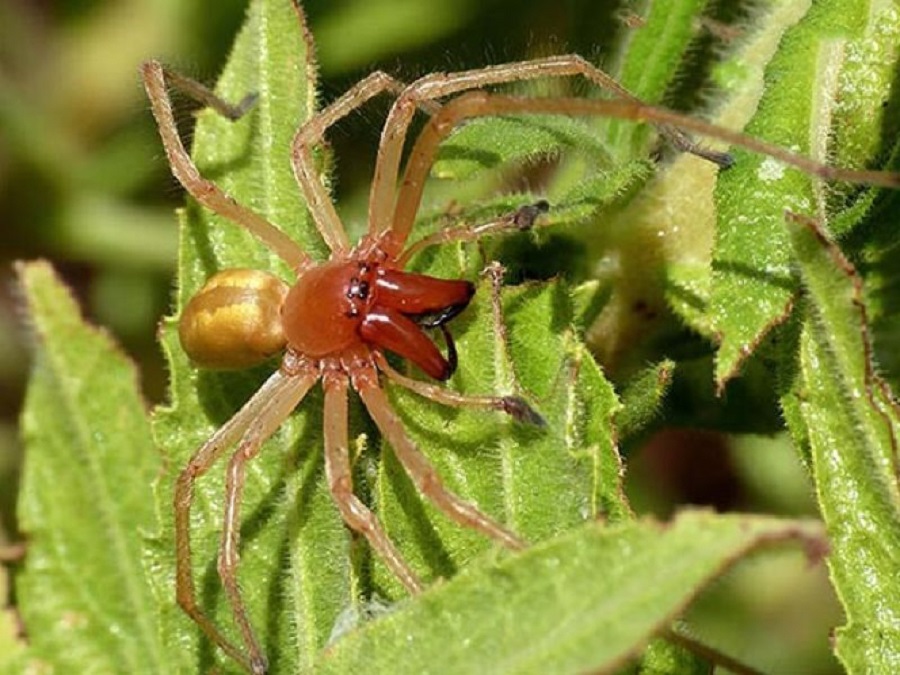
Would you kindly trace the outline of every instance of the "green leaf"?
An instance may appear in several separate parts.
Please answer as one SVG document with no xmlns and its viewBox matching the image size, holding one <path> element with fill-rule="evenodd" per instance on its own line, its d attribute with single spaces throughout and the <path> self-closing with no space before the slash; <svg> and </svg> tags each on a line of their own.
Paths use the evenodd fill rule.
<svg viewBox="0 0 900 675">
<path fill-rule="evenodd" d="M 676 366 L 673 360 L 665 360 L 640 371 L 627 382 L 623 390 L 621 411 L 616 420 L 619 435 L 623 440 L 628 439 L 645 430 L 655 418 L 660 415 L 663 400 L 670 389 Z"/>
<path fill-rule="evenodd" d="M 104 333 L 85 324 L 70 293 L 61 284 L 47 263 L 20 264 L 18 272 L 28 305 L 35 342 L 35 363 L 22 417 L 22 428 L 27 451 L 19 503 L 21 526 L 29 541 L 24 571 L 17 578 L 17 600 L 29 635 L 26 668 L 39 668 L 39 662 L 51 663 L 61 672 L 170 672 L 170 653 L 157 632 L 157 611 L 142 563 L 142 535 L 156 525 L 149 485 L 160 469 L 160 456 L 153 444 L 134 366 Z"/>
<path fill-rule="evenodd" d="M 594 227 L 583 235 L 596 274 L 601 280 L 601 296 L 609 296 L 608 303 L 587 331 L 587 341 L 601 363 L 618 371 L 624 353 L 659 327 L 659 322 L 647 318 L 662 315 L 665 306 L 664 283 L 670 265 L 693 266 L 711 244 L 712 218 L 701 210 L 704 191 L 700 185 L 712 184 L 714 172 L 706 161 L 684 154 L 670 166 L 654 167 L 655 177 L 646 165 L 628 186 L 629 194 L 617 204 L 621 208 L 598 212 Z M 626 89 L 648 103 L 661 103 L 683 67 L 700 26 L 706 0 L 657 0 L 642 7 L 639 26 L 622 34 L 609 69 Z M 649 127 L 616 120 L 606 120 L 594 123 L 623 169 L 645 159 L 652 149 L 648 144 L 653 135 Z M 590 181 L 583 178 L 574 184 L 577 191 Z M 643 363 L 643 354 L 633 360 Z M 639 306 L 646 311 L 632 311 Z"/>
<path fill-rule="evenodd" d="M 655 0 L 642 7 L 641 25 L 637 29 L 626 32 L 623 40 L 619 42 L 610 72 L 615 73 L 620 84 L 644 102 L 660 104 L 689 57 L 689 50 L 701 26 L 701 15 L 708 0 Z M 651 134 L 646 126 L 612 120 L 607 123 L 606 139 L 609 143 L 626 151 L 617 158 L 641 156 L 647 152 L 646 143 Z"/>
<path fill-rule="evenodd" d="M 880 0 L 871 4 L 870 11 L 875 15 L 867 26 L 865 39 L 851 42 L 846 45 L 846 54 L 832 54 L 831 59 L 842 58 L 839 80 L 833 84 L 837 91 L 834 102 L 831 147 L 835 153 L 829 155 L 829 163 L 856 168 L 868 168 L 874 158 L 886 158 L 893 154 L 893 159 L 884 165 L 896 167 L 900 144 L 898 133 L 900 121 L 892 108 L 891 93 L 897 66 L 896 46 L 900 41 L 900 15 L 895 2 Z M 837 184 L 831 187 L 827 196 L 830 205 L 839 205 L 843 200 L 846 208 L 831 222 L 831 231 L 837 236 L 843 238 L 864 220 L 861 216 L 869 214 L 876 198 L 884 192 L 875 188 L 861 189 L 857 186 Z M 895 230 L 891 220 L 883 229 Z"/>
<path fill-rule="evenodd" d="M 895 574 L 900 564 L 900 488 L 898 482 L 897 432 L 900 427 L 900 410 L 892 393 L 875 372 L 860 280 L 853 267 L 815 222 L 797 219 L 789 224 L 790 243 L 800 265 L 805 289 L 807 314 L 800 339 L 800 369 L 791 395 L 799 401 L 800 420 L 809 446 L 818 499 L 833 551 L 828 560 L 832 578 L 848 618 L 847 626 L 838 630 L 836 652 L 850 673 L 895 672 L 900 666 L 900 634 L 896 607 L 900 606 Z"/>
<path fill-rule="evenodd" d="M 715 252 L 711 316 L 721 340 L 716 376 L 720 387 L 732 377 L 772 327 L 784 321 L 791 310 L 797 288 L 784 220 L 784 210 L 807 214 L 829 222 L 842 216 L 847 203 L 828 201 L 811 177 L 767 159 L 735 151 L 736 167 L 721 175 L 717 189 L 719 236 Z M 835 0 L 813 4 L 798 24 L 786 32 L 766 72 L 766 92 L 746 132 L 823 161 L 835 156 L 854 166 L 870 160 L 874 143 L 860 143 L 849 133 L 840 133 L 832 140 L 830 124 L 834 115 L 843 120 L 842 110 L 852 110 L 854 118 L 870 115 L 879 120 L 887 90 L 855 84 L 872 80 L 880 83 L 897 58 L 896 53 L 862 65 L 858 56 L 886 22 L 898 22 L 892 3 L 877 2 L 871 7 L 865 0 Z M 842 229 L 852 229 L 853 223 L 843 223 Z M 855 215 L 857 222 L 863 209 Z"/>
<path fill-rule="evenodd" d="M 612 70 L 616 72 L 619 83 L 640 99 L 652 103 L 660 102 L 678 74 L 679 65 L 685 59 L 690 45 L 700 29 L 700 19 L 708 0 L 656 0 L 647 6 L 641 17 L 641 25 L 635 30 L 627 31 L 623 40 L 619 43 Z"/>
<path fill-rule="evenodd" d="M 482 282 L 471 306 L 454 324 L 462 360 L 450 386 L 469 394 L 485 393 L 524 396 L 547 421 L 544 428 L 525 425 L 495 413 L 448 409 L 423 401 L 407 391 L 392 388 L 392 398 L 411 436 L 437 468 L 447 486 L 530 541 L 541 541 L 594 517 L 617 521 L 629 514 L 620 485 L 621 465 L 616 448 L 612 419 L 619 407 L 615 394 L 571 328 L 571 311 L 567 287 L 558 283 L 503 288 L 497 304 L 490 281 Z M 427 503 L 423 510 L 411 484 L 393 459 L 383 461 L 378 490 L 379 510 L 393 539 L 413 545 L 405 550 L 413 566 L 427 571 L 426 577 L 447 577 L 494 544 L 478 534 L 458 527 Z M 378 586 L 386 588 L 397 587 L 387 570 L 378 566 Z"/>
<path fill-rule="evenodd" d="M 349 539 L 323 481 L 321 393 L 315 389 L 251 465 L 245 491 L 240 577 L 252 621 L 274 671 L 293 672 L 304 669 L 327 640 L 338 614 L 350 604 Z M 237 101 L 252 91 L 260 95 L 254 108 L 237 122 L 230 122 L 207 110 L 200 114 L 194 137 L 193 155 L 202 173 L 219 184 L 237 200 L 263 214 L 315 256 L 324 256 L 324 246 L 311 223 L 290 168 L 290 144 L 297 128 L 314 110 L 315 75 L 309 38 L 300 8 L 282 0 L 257 0 L 252 5 L 216 91 L 226 100 Z M 216 666 L 232 673 L 237 667 L 201 636 L 198 628 L 175 604 L 172 496 L 175 478 L 199 446 L 241 406 L 260 385 L 276 364 L 244 373 L 197 372 L 179 347 L 174 317 L 164 324 L 162 340 L 171 372 L 171 405 L 156 412 L 153 432 L 166 458 L 166 470 L 156 484 L 157 507 L 163 527 L 148 544 L 155 595 L 162 609 L 162 630 L 166 642 L 177 656 L 180 672 L 195 672 Z M 228 266 L 275 270 L 291 280 L 289 271 L 242 228 L 191 204 L 183 217 L 176 313 L 211 273 Z M 236 643 L 237 631 L 216 570 L 217 548 L 222 525 L 225 459 L 198 480 L 192 518 L 193 568 L 201 606 Z"/>
<path fill-rule="evenodd" d="M 664 238 L 670 262 L 665 271 L 665 295 L 668 305 L 689 326 L 708 338 L 715 338 L 719 330 L 709 299 L 713 289 L 713 252 L 716 245 L 717 222 L 728 223 L 719 217 L 716 199 L 718 169 L 712 163 L 684 153 L 675 159 L 662 177 L 651 185 L 644 202 L 647 214 L 636 213 L 649 223 L 668 222 Z M 808 7 L 792 0 L 774 0 L 759 10 L 747 31 L 713 68 L 713 77 L 723 100 L 717 100 L 711 114 L 713 121 L 728 128 L 743 129 L 752 117 L 764 92 L 764 71 L 776 53 L 784 33 L 802 17 Z M 721 151 L 727 149 L 717 143 L 703 143 Z M 737 167 L 732 167 L 723 176 L 731 174 Z"/>
<path fill-rule="evenodd" d="M 795 541 L 814 551 L 823 551 L 824 543 L 818 523 L 747 516 L 720 516 L 705 512 L 686 512 L 665 526 L 649 521 L 625 522 L 614 525 L 591 523 L 519 554 L 464 571 L 451 581 L 431 587 L 416 601 L 346 635 L 321 656 L 317 673 L 371 672 L 414 673 L 430 671 L 438 664 L 442 673 L 500 672 L 511 673 L 614 672 L 633 659 L 650 639 L 673 620 L 703 587 L 753 550 Z"/>
<path fill-rule="evenodd" d="M 693 651 L 671 639 L 674 634 L 668 631 L 666 639 L 657 638 L 651 641 L 645 651 L 641 660 L 640 667 L 637 671 L 640 675 L 707 675 L 710 671 L 711 663 L 703 659 Z"/>
<path fill-rule="evenodd" d="M 612 285 L 611 300 L 587 333 L 588 342 L 603 364 L 614 369 L 635 362 L 641 365 L 654 355 L 635 354 L 635 346 L 660 330 L 666 307 L 671 309 L 691 328 L 712 340 L 717 332 L 708 308 L 712 281 L 711 265 L 716 232 L 716 206 L 713 197 L 719 170 L 712 162 L 683 152 L 660 167 L 641 191 L 623 208 L 604 217 L 587 245 L 605 262 L 600 271 L 607 285 Z M 715 72 L 720 97 L 709 114 L 715 122 L 731 128 L 742 128 L 750 118 L 763 87 L 762 70 L 775 51 L 783 31 L 798 18 L 797 3 L 784 0 L 759 13 L 743 35 L 717 65 Z M 727 149 L 714 142 L 703 141 L 703 145 L 718 150 Z M 655 21 L 665 22 L 665 16 L 654 9 Z M 683 40 L 685 28 L 672 32 Z M 692 20 L 696 26 L 702 20 L 695 16 Z M 635 63 L 649 63 L 636 58 Z"/>
<path fill-rule="evenodd" d="M 601 165 L 609 160 L 607 149 L 590 126 L 574 118 L 555 116 L 530 115 L 523 117 L 500 117 L 476 118 L 458 129 L 441 146 L 438 159 L 432 169 L 432 175 L 439 178 L 460 180 L 470 178 L 483 169 L 493 169 L 509 163 L 539 160 L 547 161 L 554 159 L 563 152 L 577 150 Z"/>
</svg>

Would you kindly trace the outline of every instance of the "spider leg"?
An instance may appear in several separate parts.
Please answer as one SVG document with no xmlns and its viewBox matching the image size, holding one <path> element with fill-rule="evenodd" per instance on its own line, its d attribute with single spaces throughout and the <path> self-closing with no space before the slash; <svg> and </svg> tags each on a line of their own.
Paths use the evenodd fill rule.
<svg viewBox="0 0 900 675">
<path fill-rule="evenodd" d="M 287 236 L 263 217 L 238 203 L 212 182 L 202 177 L 185 148 L 179 136 L 166 86 L 167 79 L 172 82 L 173 74 L 156 61 L 151 59 L 142 65 L 143 81 L 168 159 L 173 174 L 189 194 L 203 206 L 245 228 L 295 270 L 304 267 L 310 262 L 309 257 Z M 176 86 L 230 117 L 242 115 L 242 107 L 253 101 L 247 98 L 236 107 L 232 107 L 198 84 L 178 75 L 174 81 Z"/>
<path fill-rule="evenodd" d="M 236 121 L 252 108 L 258 98 L 258 93 L 248 93 L 237 105 L 233 105 L 218 96 L 204 85 L 162 65 L 163 74 L 169 85 L 187 95 L 205 106 L 214 110 L 224 117 L 232 121 Z"/>
<path fill-rule="evenodd" d="M 318 372 L 310 371 L 294 376 L 278 372 L 272 375 L 245 405 L 208 440 L 192 457 L 177 479 L 174 496 L 176 560 L 176 601 L 211 640 L 252 673 L 265 673 L 265 661 L 249 626 L 237 586 L 236 573 L 239 532 L 239 510 L 240 492 L 243 485 L 243 461 L 235 457 L 256 455 L 261 444 L 283 421 L 317 379 Z M 228 466 L 225 521 L 219 559 L 219 569 L 244 641 L 250 651 L 249 658 L 218 629 L 197 604 L 192 568 L 190 517 L 196 479 L 205 474 L 222 454 L 240 440 L 240 445 Z"/>
<path fill-rule="evenodd" d="M 392 368 L 382 353 L 375 352 L 375 361 L 379 369 L 391 381 L 423 397 L 440 404 L 455 407 L 468 407 L 499 411 L 507 414 L 520 422 L 541 427 L 547 424 L 540 414 L 528 405 L 524 399 L 518 396 L 467 395 L 405 376 Z"/>
<path fill-rule="evenodd" d="M 642 102 L 609 75 L 578 55 L 563 55 L 486 67 L 480 69 L 450 73 L 435 73 L 416 80 L 403 91 L 391 109 L 386 120 L 378 152 L 377 171 L 371 187 L 369 207 L 369 234 L 376 237 L 391 230 L 401 249 L 412 225 L 410 213 L 414 216 L 418 208 L 418 198 L 407 198 L 407 190 L 420 190 L 427 173 L 407 171 L 395 201 L 395 191 L 400 171 L 400 163 L 407 132 L 416 108 L 420 103 L 482 87 L 548 77 L 582 76 L 600 88 L 611 92 L 619 99 L 636 103 Z M 682 132 L 664 126 L 661 130 L 678 148 L 700 154 L 718 163 L 725 161 L 718 154 L 699 150 Z"/>
<path fill-rule="evenodd" d="M 422 591 L 421 583 L 385 532 L 375 515 L 352 491 L 352 477 L 348 450 L 347 411 L 347 391 L 348 381 L 346 375 L 337 371 L 324 374 L 323 386 L 325 394 L 324 404 L 325 464 L 329 488 L 345 523 L 352 529 L 366 538 L 372 548 L 411 594 Z"/>
<path fill-rule="evenodd" d="M 475 225 L 464 224 L 460 226 L 441 229 L 417 241 L 406 248 L 397 259 L 397 266 L 404 267 L 415 254 L 431 246 L 456 241 L 468 242 L 477 240 L 484 236 L 509 230 L 517 230 L 524 231 L 530 229 L 538 217 L 549 210 L 548 202 L 542 200 L 523 206 L 515 211 L 488 222 Z"/>
<path fill-rule="evenodd" d="M 318 229 L 326 243 L 334 254 L 340 254 L 346 251 L 350 245 L 345 231 L 328 193 L 320 178 L 312 153 L 312 147 L 323 139 L 326 129 L 353 110 L 383 91 L 399 92 L 403 85 L 384 73 L 378 71 L 370 75 L 343 94 L 340 98 L 306 122 L 298 129 L 292 144 L 291 159 L 294 173 Z"/>
<path fill-rule="evenodd" d="M 329 195 L 322 182 L 312 154 L 312 148 L 323 140 L 326 130 L 351 112 L 385 91 L 397 96 L 404 88 L 404 84 L 383 72 L 375 71 L 348 90 L 338 99 L 303 124 L 298 130 L 292 142 L 291 160 L 295 177 L 302 191 L 319 232 L 333 253 L 338 254 L 345 252 L 350 246 L 346 233 Z M 427 102 L 422 107 L 432 115 L 440 106 Z"/>
<path fill-rule="evenodd" d="M 491 94 L 480 90 L 463 94 L 444 105 L 439 113 L 429 120 L 416 140 L 407 163 L 393 220 L 393 242 L 405 241 L 411 228 L 422 197 L 425 179 L 441 143 L 455 127 L 465 120 L 476 117 L 509 114 L 532 114 L 589 115 L 673 125 L 706 136 L 724 141 L 770 157 L 827 180 L 838 180 L 887 187 L 900 187 L 900 174 L 868 170 L 854 170 L 824 165 L 808 157 L 791 152 L 779 146 L 687 116 L 668 110 L 632 101 L 567 98 L 528 98 Z"/>
<path fill-rule="evenodd" d="M 354 385 L 381 434 L 390 444 L 397 458 L 420 493 L 453 520 L 462 525 L 477 530 L 512 549 L 522 549 L 527 545 L 521 538 L 446 488 L 432 464 L 420 451 L 404 430 L 402 422 L 393 410 L 378 382 L 377 373 L 366 371 L 353 378 Z"/>
</svg>

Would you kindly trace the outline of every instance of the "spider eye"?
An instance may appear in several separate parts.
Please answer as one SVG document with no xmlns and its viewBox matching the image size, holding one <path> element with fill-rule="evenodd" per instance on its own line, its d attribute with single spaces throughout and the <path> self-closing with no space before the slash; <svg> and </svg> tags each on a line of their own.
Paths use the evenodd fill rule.
<svg viewBox="0 0 900 675">
<path fill-rule="evenodd" d="M 259 364 L 281 351 L 285 345 L 280 313 L 289 286 L 272 274 L 250 269 L 231 269 L 217 273 L 192 297 L 182 312 L 179 323 L 179 337 L 184 350 L 193 362 L 202 367 L 219 369 L 244 368 Z"/>
</svg>

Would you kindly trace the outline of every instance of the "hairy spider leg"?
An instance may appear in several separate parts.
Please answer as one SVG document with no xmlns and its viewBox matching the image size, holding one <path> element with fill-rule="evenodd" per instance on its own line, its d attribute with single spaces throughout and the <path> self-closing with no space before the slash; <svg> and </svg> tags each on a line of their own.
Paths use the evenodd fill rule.
<svg viewBox="0 0 900 675">
<path fill-rule="evenodd" d="M 317 228 L 333 255 L 339 256 L 350 248 L 349 240 L 329 194 L 319 175 L 311 149 L 323 140 L 325 132 L 332 125 L 382 92 L 400 93 L 406 85 L 381 71 L 375 71 L 348 90 L 343 95 L 300 126 L 292 141 L 291 160 L 295 178 L 302 191 Z"/>
<path fill-rule="evenodd" d="M 182 76 L 172 79 L 172 74 L 157 61 L 151 60 L 142 64 L 142 78 L 169 162 L 173 174 L 189 194 L 203 206 L 245 228 L 296 271 L 309 265 L 311 261 L 307 254 L 292 240 L 274 225 L 260 215 L 238 203 L 213 182 L 203 178 L 184 146 L 179 136 L 166 86 L 167 79 L 190 95 L 229 117 L 243 112 L 242 106 L 252 99 L 247 98 L 235 108 L 198 83 Z M 185 86 L 185 82 L 191 82 L 190 86 Z"/>
<path fill-rule="evenodd" d="M 460 525 L 476 530 L 512 549 L 517 550 L 526 547 L 526 542 L 509 530 L 448 489 L 443 483 L 435 468 L 406 433 L 401 420 L 394 411 L 378 381 L 378 375 L 373 363 L 364 364 L 359 363 L 357 368 L 351 369 L 351 381 L 380 432 L 388 442 L 398 460 L 420 494 L 434 504 L 440 511 Z"/>
<path fill-rule="evenodd" d="M 348 377 L 338 368 L 326 368 L 323 378 L 324 400 L 324 428 L 325 466 L 329 489 L 345 524 L 353 530 L 365 537 L 374 551 L 411 593 L 419 593 L 422 589 L 422 584 L 384 530 L 376 516 L 353 492 L 352 477 L 348 447 L 348 404 L 347 399 Z"/>
<path fill-rule="evenodd" d="M 839 180 L 885 187 L 900 187 L 900 174 L 869 170 L 854 170 L 829 166 L 771 143 L 719 127 L 706 122 L 657 107 L 630 101 L 592 100 L 569 98 L 526 98 L 472 91 L 461 95 L 445 104 L 440 111 L 428 121 L 416 140 L 407 163 L 394 218 L 394 242 L 404 241 L 410 230 L 421 201 L 425 180 L 441 143 L 457 125 L 469 118 L 506 114 L 535 113 L 578 115 L 591 115 L 675 125 L 696 133 L 728 142 L 768 156 L 826 180 Z"/>
<path fill-rule="evenodd" d="M 396 259 L 396 264 L 402 267 L 417 253 L 431 246 L 453 242 L 471 242 L 488 235 L 511 230 L 525 231 L 531 228 L 538 217 L 549 210 L 549 203 L 541 200 L 532 204 L 528 204 L 519 208 L 513 212 L 499 217 L 493 220 L 478 224 L 465 224 L 453 227 L 447 227 L 440 229 L 408 246 Z"/>
<path fill-rule="evenodd" d="M 266 672 L 266 662 L 250 624 L 237 582 L 240 501 L 244 483 L 244 464 L 258 453 L 262 444 L 283 422 L 302 399 L 319 377 L 318 368 L 302 363 L 297 373 L 286 373 L 280 370 L 273 374 L 240 410 L 197 450 L 179 476 L 175 488 L 176 601 L 211 640 L 252 673 Z M 218 569 L 244 643 L 250 654 L 249 658 L 223 634 L 201 610 L 197 602 L 192 570 L 190 519 L 196 479 L 206 473 L 222 454 L 237 442 L 238 446 L 229 463 L 226 484 L 226 505 L 218 564 Z"/>
<path fill-rule="evenodd" d="M 618 83 L 613 89 L 623 100 L 609 100 L 566 98 L 527 98 L 472 91 L 443 105 L 440 112 L 430 118 L 412 150 L 399 189 L 395 190 L 400 172 L 400 162 L 406 135 L 415 109 L 414 102 L 421 99 L 430 100 L 485 86 L 550 76 L 582 75 L 599 86 L 608 88 L 612 78 L 579 56 L 563 56 L 485 68 L 481 70 L 427 76 L 410 84 L 398 98 L 387 116 L 379 148 L 376 173 L 370 191 L 369 220 L 370 235 L 377 237 L 390 233 L 388 250 L 399 251 L 408 237 L 420 204 L 422 191 L 439 143 L 463 120 L 474 117 L 516 113 L 541 113 L 598 116 L 645 122 L 693 132 L 767 155 L 827 180 L 838 180 L 888 187 L 900 187 L 900 174 L 875 171 L 858 171 L 828 166 L 770 143 L 698 119 L 644 103 L 629 94 L 624 96 Z M 461 99 L 482 99 L 482 103 L 456 103 Z"/>
<path fill-rule="evenodd" d="M 246 464 L 258 455 L 264 442 L 272 436 L 297 406 L 318 379 L 318 368 L 306 362 L 302 371 L 289 376 L 290 380 L 283 390 L 274 393 L 261 413 L 250 425 L 228 463 L 226 471 L 226 497 L 218 567 L 219 574 L 231 604 L 241 634 L 250 652 L 254 671 L 258 672 L 260 663 L 264 672 L 266 662 L 256 638 L 240 591 L 237 573 L 240 560 L 240 517 L 246 474 Z"/>
<path fill-rule="evenodd" d="M 295 134 L 292 144 L 291 160 L 295 178 L 303 193 L 318 230 L 334 255 L 339 255 L 349 249 L 350 244 L 328 191 L 320 178 L 312 152 L 313 148 L 324 140 L 325 132 L 338 121 L 380 94 L 387 92 L 397 97 L 405 88 L 406 84 L 381 71 L 375 71 L 348 90 L 341 96 L 302 125 Z M 434 114 L 441 108 L 439 104 L 424 100 L 417 103 L 418 107 L 429 115 Z"/>
<path fill-rule="evenodd" d="M 509 530 L 445 487 L 437 471 L 406 433 L 399 418 L 390 406 L 382 388 L 369 384 L 358 387 L 358 391 L 366 407 L 383 436 L 387 439 L 397 458 L 421 495 L 430 501 L 444 514 L 462 526 L 476 530 L 514 550 L 526 548 L 526 542 Z"/>
<path fill-rule="evenodd" d="M 546 425 L 546 421 L 525 400 L 518 396 L 497 396 L 464 394 L 403 375 L 391 366 L 383 354 L 376 352 L 374 358 L 379 370 L 384 373 L 388 380 L 438 404 L 454 407 L 469 407 L 479 409 L 499 411 L 509 415 L 520 422 L 542 427 Z"/>
<path fill-rule="evenodd" d="M 236 121 L 249 111 L 258 99 L 258 93 L 248 93 L 238 104 L 233 105 L 223 100 L 205 86 L 198 82 L 166 67 L 162 66 L 166 79 L 170 86 L 182 92 L 207 107 L 211 108 L 229 120 Z"/>
<path fill-rule="evenodd" d="M 401 93 L 388 114 L 383 130 L 376 162 L 377 171 L 371 186 L 369 206 L 369 234 L 377 238 L 390 230 L 397 241 L 396 250 L 401 249 L 412 226 L 408 213 L 415 210 L 406 206 L 406 183 L 401 185 L 399 193 L 395 194 L 406 135 L 416 108 L 423 101 L 429 101 L 481 87 L 548 77 L 564 77 L 580 75 L 600 88 L 611 92 L 620 99 L 640 103 L 638 99 L 609 75 L 580 56 L 574 55 L 562 55 L 492 66 L 453 73 L 435 73 L 416 80 Z M 678 147 L 699 154 L 719 164 L 727 162 L 722 156 L 699 149 L 679 132 L 666 127 L 660 130 Z"/>
</svg>

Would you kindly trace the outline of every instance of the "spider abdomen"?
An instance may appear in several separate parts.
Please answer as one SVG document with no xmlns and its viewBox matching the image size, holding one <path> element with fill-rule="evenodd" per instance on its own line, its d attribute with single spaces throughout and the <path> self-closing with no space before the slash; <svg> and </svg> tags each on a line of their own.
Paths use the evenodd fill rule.
<svg viewBox="0 0 900 675">
<path fill-rule="evenodd" d="M 278 353 L 285 347 L 285 340 L 280 317 L 281 308 L 288 291 L 288 285 L 272 274 L 252 269 L 226 269 L 212 276 L 187 304 L 183 310 L 179 322 L 179 338 L 184 350 L 194 363 L 204 367 L 220 369 L 245 368 L 259 364 Z"/>
</svg>

